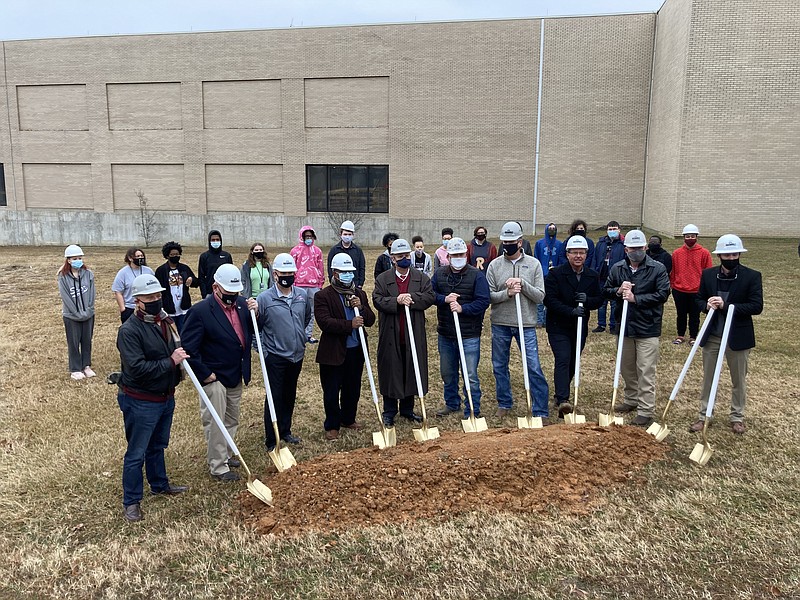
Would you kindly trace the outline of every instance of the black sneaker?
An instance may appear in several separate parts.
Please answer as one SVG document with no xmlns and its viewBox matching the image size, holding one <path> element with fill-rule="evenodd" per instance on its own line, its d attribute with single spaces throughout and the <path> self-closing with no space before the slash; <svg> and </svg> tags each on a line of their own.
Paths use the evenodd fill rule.
<svg viewBox="0 0 800 600">
<path fill-rule="evenodd" d="M 460 412 L 460 408 L 451 408 L 447 406 L 444 407 L 436 411 L 436 416 L 440 417 L 444 417 L 452 413 Z"/>
<path fill-rule="evenodd" d="M 401 414 L 400 416 L 410 421 L 417 423 L 421 423 L 424 419 L 419 415 L 413 412 L 409 414 Z"/>
<path fill-rule="evenodd" d="M 628 413 L 637 410 L 637 406 L 624 403 L 623 401 L 619 403 L 615 404 L 613 408 L 614 412 L 621 413 Z"/>
<path fill-rule="evenodd" d="M 221 474 L 211 474 L 212 478 L 218 481 L 226 483 L 240 480 L 240 476 L 236 473 L 232 471 L 228 471 Z"/>
<path fill-rule="evenodd" d="M 228 459 L 227 463 L 230 469 L 231 468 L 237 468 L 241 467 L 241 462 L 237 459 L 232 457 Z"/>
<path fill-rule="evenodd" d="M 600 333 L 605 331 L 605 327 L 603 326 L 598 326 L 593 329 L 592 328 L 592 333 Z"/>
<path fill-rule="evenodd" d="M 302 443 L 302 439 L 298 437 L 291 434 L 287 434 L 281 438 L 283 442 L 290 444 L 296 445 Z"/>
<path fill-rule="evenodd" d="M 648 427 L 654 422 L 654 418 L 640 415 L 636 416 L 631 422 L 632 425 L 640 427 Z"/>
<path fill-rule="evenodd" d="M 613 335 L 616 335 L 618 332 L 618 327 L 616 326 L 611 326 L 609 330 L 609 333 Z"/>
<path fill-rule="evenodd" d="M 558 412 L 558 418 L 563 419 L 565 414 L 571 414 L 573 411 L 573 406 L 568 402 L 563 402 L 557 406 Z"/>
<path fill-rule="evenodd" d="M 395 426 L 394 417 L 384 416 L 382 418 L 384 426 L 388 428 L 391 428 Z"/>
</svg>

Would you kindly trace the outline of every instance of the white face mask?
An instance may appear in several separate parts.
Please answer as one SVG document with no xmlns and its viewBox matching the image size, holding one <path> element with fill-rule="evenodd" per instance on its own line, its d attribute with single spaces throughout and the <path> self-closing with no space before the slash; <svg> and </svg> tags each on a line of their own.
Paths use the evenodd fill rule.
<svg viewBox="0 0 800 600">
<path fill-rule="evenodd" d="M 341 237 L 342 242 L 347 243 L 351 243 L 353 239 L 353 235 L 351 234 L 342 234 Z"/>
<path fill-rule="evenodd" d="M 459 258 L 454 258 L 450 259 L 450 263 L 454 269 L 459 270 L 465 267 L 467 263 L 467 257 L 461 257 Z"/>
</svg>

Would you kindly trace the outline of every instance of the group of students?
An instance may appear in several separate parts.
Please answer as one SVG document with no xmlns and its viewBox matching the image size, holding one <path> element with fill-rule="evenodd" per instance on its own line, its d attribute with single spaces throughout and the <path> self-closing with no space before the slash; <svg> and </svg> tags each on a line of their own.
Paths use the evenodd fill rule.
<svg viewBox="0 0 800 600">
<path fill-rule="evenodd" d="M 383 423 L 390 428 L 398 416 L 418 423 L 422 418 L 414 411 L 418 368 L 423 394 L 428 392 L 427 309 L 436 305 L 437 343 L 445 403 L 435 413 L 441 417 L 457 412 L 469 416 L 468 385 L 475 414 L 480 417 L 482 393 L 478 372 L 484 315 L 490 309 L 492 359 L 498 418 L 506 417 L 514 406 L 509 370 L 511 340 L 525 344 L 533 416 L 549 417 L 549 385 L 541 370 L 535 326 L 541 322 L 539 305 L 546 307 L 546 332 L 554 357 L 554 403 L 559 419 L 573 410 L 569 400 L 578 343 L 582 352 L 588 333 L 588 314 L 610 301 L 614 325 L 620 322 L 623 303 L 628 304 L 621 368 L 626 385 L 622 401 L 613 408 L 620 413 L 637 412 L 631 424 L 648 427 L 655 415 L 655 380 L 663 306 L 670 294 L 670 276 L 641 231 L 632 229 L 624 237 L 613 223 L 596 245 L 587 238 L 585 221 L 575 221 L 566 242 L 555 244 L 555 226 L 547 225 L 542 259 L 530 254 L 519 222 L 508 222 L 500 229 L 500 248 L 471 248 L 488 244 L 485 228 L 476 228 L 469 243 L 446 230 L 432 260 L 419 238 L 412 243 L 391 233 L 377 265 L 371 304 L 364 290 L 365 264 L 363 251 L 353 242 L 355 228 L 351 220 L 341 224 L 340 241 L 328 252 L 327 285 L 314 229 L 302 227 L 297 246 L 269 261 L 264 244 L 254 244 L 242 268 L 235 267 L 218 231 L 209 233 L 209 250 L 200 257 L 197 276 L 181 261 L 182 247 L 173 241 L 163 245 L 165 263 L 152 272 L 141 249 L 131 249 L 113 285 L 123 324 L 116 339 L 122 362 L 118 396 L 128 442 L 123 469 L 124 519 L 140 521 L 144 465 L 152 494 L 180 494 L 187 488 L 169 483 L 163 461 L 174 408 L 174 390 L 180 379 L 180 363 L 187 359 L 232 438 L 237 434 L 242 386 L 249 383 L 254 336 L 260 336 L 281 439 L 290 445 L 302 442 L 291 430 L 297 387 L 307 344 L 317 342 L 311 334 L 314 319 L 321 332 L 316 358 L 323 395 L 325 439 L 337 440 L 342 429 L 361 430 L 357 414 L 364 360 L 358 329 L 379 325 L 377 349 L 378 386 L 383 399 Z M 731 426 L 735 433 L 744 433 L 745 378 L 749 351 L 755 343 L 751 316 L 762 312 L 761 274 L 737 263 L 744 249 L 739 238 L 731 234 L 720 237 L 714 252 L 722 259 L 719 268 L 697 269 L 698 291 L 690 294 L 688 311 L 715 308 L 714 320 L 703 344 L 704 379 L 700 417 L 690 429 L 701 430 L 727 304 L 736 304 L 732 333 L 726 351 L 733 387 Z M 91 345 L 95 292 L 93 275 L 83 262 L 82 249 L 68 246 L 59 279 L 73 380 L 91 376 Z M 212 478 L 235 482 L 239 464 L 202 403 L 201 418 L 207 443 L 207 462 Z M 684 235 L 685 253 L 698 257 L 697 231 Z M 276 443 L 265 400 L 265 444 L 270 451 Z M 189 310 L 189 287 L 200 287 L 204 299 Z M 621 240 L 622 259 L 614 258 L 615 240 Z M 672 263 L 693 262 L 676 251 Z M 697 336 L 690 318 L 690 335 Z"/>
</svg>

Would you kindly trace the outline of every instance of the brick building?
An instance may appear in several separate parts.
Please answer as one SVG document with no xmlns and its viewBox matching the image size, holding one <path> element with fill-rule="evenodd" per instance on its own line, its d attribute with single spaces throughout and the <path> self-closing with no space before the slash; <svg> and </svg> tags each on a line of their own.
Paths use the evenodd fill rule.
<svg viewBox="0 0 800 600">
<path fill-rule="evenodd" d="M 659 12 L 623 15 L 53 39 L 4 42 L 0 63 L 0 242 L 7 244 L 122 244 L 137 241 L 138 189 L 158 213 L 163 238 L 203 244 L 208 228 L 222 229 L 227 245 L 246 245 L 258 238 L 272 245 L 292 245 L 299 225 L 310 222 L 330 240 L 334 233 L 329 224 L 344 215 L 360 217 L 359 240 L 374 245 L 388 229 L 437 240 L 439 228 L 449 224 L 466 238 L 478 222 L 495 232 L 506 219 L 520 220 L 531 234 L 536 186 L 535 222 L 567 223 L 578 216 L 597 226 L 613 219 L 675 235 L 691 220 L 706 234 L 797 235 L 800 229 L 800 4 L 790 0 L 666 0 Z M 535 173 L 537 125 L 540 129 L 538 180 Z"/>
</svg>

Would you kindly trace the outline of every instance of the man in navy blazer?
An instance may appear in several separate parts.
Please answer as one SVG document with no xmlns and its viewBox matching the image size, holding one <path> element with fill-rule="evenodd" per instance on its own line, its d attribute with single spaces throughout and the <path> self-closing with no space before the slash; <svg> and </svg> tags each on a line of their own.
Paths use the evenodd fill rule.
<svg viewBox="0 0 800 600">
<path fill-rule="evenodd" d="M 239 295 L 243 288 L 240 271 L 233 265 L 226 264 L 220 266 L 214 275 L 211 293 L 201 302 L 193 306 L 187 314 L 181 335 L 183 347 L 191 357 L 189 363 L 223 422 L 230 436 L 234 438 L 238 427 L 242 386 L 249 383 L 251 375 L 251 346 L 253 327 L 248 311 L 258 309 L 255 299 L 245 299 Z M 225 482 L 238 480 L 240 476 L 229 468 L 239 466 L 238 461 L 230 457 L 230 451 L 222 434 L 201 399 L 200 413 L 207 445 L 207 460 L 211 476 L 215 479 Z"/>
<path fill-rule="evenodd" d="M 718 355 L 720 351 L 722 333 L 729 304 L 735 307 L 727 346 L 724 350 L 732 384 L 732 392 L 730 414 L 730 426 L 733 434 L 744 434 L 746 429 L 744 422 L 744 412 L 746 397 L 746 378 L 750 350 L 755 346 L 755 337 L 752 317 L 761 313 L 763 309 L 763 290 L 761 273 L 739 264 L 741 253 L 747 252 L 738 236 L 727 233 L 719 238 L 714 252 L 720 259 L 720 266 L 706 269 L 702 272 L 700 286 L 696 299 L 698 306 L 706 313 L 713 307 L 715 311 L 706 333 L 699 342 L 703 349 L 703 363 L 704 377 L 700 400 L 700 411 L 698 420 L 690 426 L 690 431 L 699 432 L 703 427 Z"/>
</svg>

